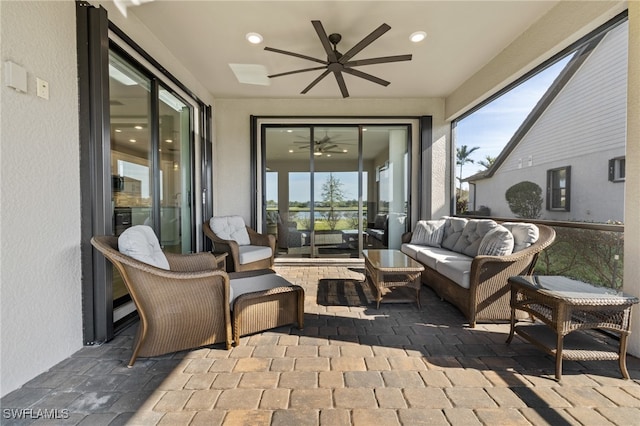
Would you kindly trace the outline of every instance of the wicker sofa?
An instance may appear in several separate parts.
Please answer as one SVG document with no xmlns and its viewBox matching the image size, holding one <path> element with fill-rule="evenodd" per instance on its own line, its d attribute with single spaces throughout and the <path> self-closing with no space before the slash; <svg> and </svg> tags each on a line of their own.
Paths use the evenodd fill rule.
<svg viewBox="0 0 640 426">
<path fill-rule="evenodd" d="M 422 283 L 433 289 L 441 298 L 450 302 L 462 311 L 472 328 L 479 322 L 508 321 L 511 315 L 508 278 L 517 275 L 527 275 L 532 273 L 539 253 L 555 240 L 555 231 L 549 226 L 510 222 L 498 223 L 488 219 L 470 219 L 454 217 L 447 217 L 438 220 L 430 221 L 419 221 L 413 231 L 403 235 L 401 251 L 424 265 L 425 269 L 421 276 Z"/>
</svg>

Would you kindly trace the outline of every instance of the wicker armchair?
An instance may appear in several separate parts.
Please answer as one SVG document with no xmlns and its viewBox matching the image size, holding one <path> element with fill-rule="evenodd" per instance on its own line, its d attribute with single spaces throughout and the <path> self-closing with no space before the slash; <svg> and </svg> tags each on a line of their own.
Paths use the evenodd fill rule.
<svg viewBox="0 0 640 426">
<path fill-rule="evenodd" d="M 229 303 L 230 287 L 228 275 L 222 270 L 216 270 L 217 264 L 215 257 L 209 253 L 181 254 L 165 253 L 171 270 L 160 269 L 134 259 L 119 252 L 117 236 L 96 236 L 91 239 L 91 244 L 107 258 L 119 271 L 138 311 L 140 322 L 133 346 L 133 352 L 128 365 L 133 366 L 137 357 L 149 357 L 203 346 L 221 342 L 225 342 L 227 350 L 231 348 L 231 324 Z"/>
<path fill-rule="evenodd" d="M 261 234 L 257 232 L 249 227 L 245 227 L 249 236 L 250 241 L 250 245 L 241 246 L 236 241 L 219 237 L 211 228 L 209 221 L 203 223 L 203 232 L 213 243 L 215 252 L 227 252 L 231 262 L 227 261 L 227 272 L 236 272 L 265 269 L 270 269 L 273 267 L 276 248 L 276 241 L 274 236 L 269 234 Z M 246 250 L 250 250 L 268 246 L 271 250 L 271 256 L 251 261 L 244 261 L 243 256 L 246 252 Z"/>
</svg>

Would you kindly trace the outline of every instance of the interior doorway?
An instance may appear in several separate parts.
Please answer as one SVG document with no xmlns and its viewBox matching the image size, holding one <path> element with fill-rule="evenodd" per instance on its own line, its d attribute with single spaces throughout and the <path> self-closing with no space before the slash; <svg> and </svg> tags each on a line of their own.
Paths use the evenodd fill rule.
<svg viewBox="0 0 640 426">
<path fill-rule="evenodd" d="M 265 124 L 261 126 L 262 154 L 262 216 L 265 220 L 265 231 L 277 237 L 277 257 L 316 258 L 359 258 L 364 248 L 400 248 L 402 234 L 407 231 L 411 133 L 410 124 Z"/>
</svg>

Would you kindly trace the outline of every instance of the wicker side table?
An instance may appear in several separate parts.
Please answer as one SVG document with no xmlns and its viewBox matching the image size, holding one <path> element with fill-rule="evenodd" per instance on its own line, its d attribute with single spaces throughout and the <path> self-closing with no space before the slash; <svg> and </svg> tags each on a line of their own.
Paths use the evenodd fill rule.
<svg viewBox="0 0 640 426">
<path fill-rule="evenodd" d="M 618 360 L 622 375 L 625 379 L 629 379 L 626 363 L 627 340 L 630 333 L 631 307 L 638 302 L 638 298 L 608 288 L 598 287 L 579 281 L 559 276 L 513 276 L 509 280 L 511 287 L 511 327 L 507 343 L 511 342 L 515 333 L 556 357 L 555 377 L 560 382 L 562 374 L 562 360 L 587 361 L 585 360 Z M 605 329 L 613 331 L 620 335 L 619 351 L 612 351 L 610 346 L 595 341 L 582 333 L 577 333 L 571 336 L 571 345 L 564 341 L 571 332 L 588 329 Z M 540 322 L 532 325 L 516 325 L 515 310 L 521 310 L 527 312 Z"/>
<path fill-rule="evenodd" d="M 363 250 L 366 272 L 370 277 L 377 293 L 376 302 L 379 309 L 383 294 L 389 291 L 391 287 L 408 287 L 416 291 L 416 302 L 419 310 L 421 308 L 420 303 L 420 295 L 421 283 L 420 279 L 421 273 L 425 267 L 398 250 Z M 406 302 L 411 300 L 395 298 L 393 302 Z"/>
</svg>

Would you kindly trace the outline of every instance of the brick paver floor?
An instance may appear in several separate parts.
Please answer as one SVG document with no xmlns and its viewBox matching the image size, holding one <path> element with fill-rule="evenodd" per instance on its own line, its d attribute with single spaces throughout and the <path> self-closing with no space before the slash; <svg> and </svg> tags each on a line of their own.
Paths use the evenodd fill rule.
<svg viewBox="0 0 640 426">
<path fill-rule="evenodd" d="M 356 307 L 320 306 L 316 303 L 317 282 L 323 278 L 362 278 L 361 266 L 354 268 L 331 266 L 278 266 L 276 270 L 292 282 L 302 285 L 306 291 L 304 331 L 292 325 L 241 338 L 240 345 L 229 351 L 218 345 L 152 358 L 139 358 L 132 369 L 127 368 L 135 325 L 104 345 L 85 348 L 1 399 L 2 424 L 159 425 L 418 425 L 623 425 L 640 424 L 640 362 L 636 357 L 627 357 L 631 380 L 621 380 L 617 362 L 565 362 L 562 382 L 554 381 L 554 360 L 518 337 L 509 345 L 504 344 L 510 327 L 506 324 L 481 324 L 471 330 L 459 311 L 426 288 L 421 292 L 422 311 L 414 303 L 373 305 Z"/>
</svg>

